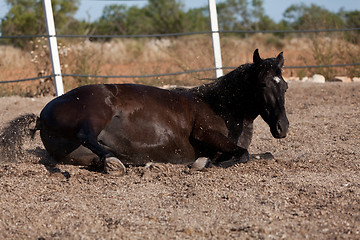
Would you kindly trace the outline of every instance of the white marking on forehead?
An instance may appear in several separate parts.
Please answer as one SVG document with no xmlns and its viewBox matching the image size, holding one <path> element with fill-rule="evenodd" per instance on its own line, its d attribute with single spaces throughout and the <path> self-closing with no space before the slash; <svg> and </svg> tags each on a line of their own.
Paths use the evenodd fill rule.
<svg viewBox="0 0 360 240">
<path fill-rule="evenodd" d="M 282 80 L 277 76 L 276 76 L 272 79 L 277 83 L 278 83 Z"/>
</svg>

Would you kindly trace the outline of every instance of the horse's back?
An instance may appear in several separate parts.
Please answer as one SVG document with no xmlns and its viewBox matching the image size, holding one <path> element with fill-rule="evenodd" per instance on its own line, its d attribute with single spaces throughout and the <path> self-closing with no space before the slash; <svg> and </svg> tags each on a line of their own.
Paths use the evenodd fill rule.
<svg viewBox="0 0 360 240">
<path fill-rule="evenodd" d="M 41 120 L 50 128 L 55 128 L 61 131 L 75 131 L 79 124 L 86 119 L 101 119 L 110 118 L 112 113 L 111 109 L 110 100 L 112 96 L 110 91 L 103 85 L 89 85 L 77 88 L 69 92 L 50 101 L 44 108 L 40 114 Z"/>
</svg>

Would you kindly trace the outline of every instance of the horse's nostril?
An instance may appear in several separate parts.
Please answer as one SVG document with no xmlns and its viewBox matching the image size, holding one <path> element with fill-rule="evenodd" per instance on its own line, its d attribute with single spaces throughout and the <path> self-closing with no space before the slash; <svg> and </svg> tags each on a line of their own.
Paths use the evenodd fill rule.
<svg viewBox="0 0 360 240">
<path fill-rule="evenodd" d="M 282 129 L 280 121 L 278 121 L 276 127 L 278 133 L 281 133 L 282 131 Z"/>
</svg>

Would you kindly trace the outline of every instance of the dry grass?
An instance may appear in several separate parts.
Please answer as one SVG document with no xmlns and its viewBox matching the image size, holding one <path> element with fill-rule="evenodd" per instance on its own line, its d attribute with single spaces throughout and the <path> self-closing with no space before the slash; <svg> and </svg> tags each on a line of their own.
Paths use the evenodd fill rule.
<svg viewBox="0 0 360 240">
<path fill-rule="evenodd" d="M 117 39 L 107 42 L 93 42 L 79 40 L 75 42 L 59 42 L 60 59 L 63 73 L 68 73 L 98 75 L 140 75 L 179 72 L 195 69 L 213 68 L 213 59 L 211 38 L 206 35 L 197 35 L 178 38 L 154 39 Z M 303 65 L 315 65 L 360 62 L 360 46 L 350 44 L 338 36 L 297 37 L 282 39 L 269 34 L 258 34 L 245 38 L 230 36 L 222 36 L 221 41 L 222 47 L 223 65 L 234 67 L 252 60 L 253 49 L 259 48 L 262 57 L 274 57 L 282 50 L 286 59 L 286 66 Z M 51 74 L 51 68 L 46 39 L 39 39 L 30 44 L 30 49 L 22 50 L 8 46 L 0 46 L 0 81 L 28 78 Z M 214 71 L 173 76 L 153 78 L 139 78 L 113 79 L 64 77 L 64 83 L 66 91 L 80 85 L 92 83 L 113 83 L 134 82 L 155 85 L 177 84 L 182 85 L 200 85 L 206 79 L 214 78 Z M 0 84 L 0 96 L 17 94 L 27 96 L 52 94 L 51 81 L 38 81 L 32 82 Z M 359 76 L 359 67 L 347 67 L 347 68 L 284 70 L 284 76 L 310 76 L 315 73 L 324 74 L 328 80 L 336 75 Z"/>
</svg>

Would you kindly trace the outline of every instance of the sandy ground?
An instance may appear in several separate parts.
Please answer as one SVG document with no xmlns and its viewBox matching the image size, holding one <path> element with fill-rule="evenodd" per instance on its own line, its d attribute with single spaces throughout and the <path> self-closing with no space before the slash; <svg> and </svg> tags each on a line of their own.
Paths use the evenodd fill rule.
<svg viewBox="0 0 360 240">
<path fill-rule="evenodd" d="M 47 155 L 37 134 L 34 140 L 17 141 L 15 136 L 22 135 L 22 130 L 13 128 L 13 138 L 3 135 L 9 128 L 2 132 L 0 160 L 0 239 L 282 239 L 360 239 L 360 84 L 329 83 L 323 84 L 291 83 L 287 95 L 287 109 L 290 122 L 290 132 L 287 138 L 280 140 L 273 139 L 267 126 L 260 118 L 256 120 L 255 135 L 249 153 L 272 153 L 276 158 L 272 160 L 257 160 L 227 168 L 213 167 L 201 172 L 191 172 L 187 166 L 164 164 L 148 169 L 141 167 L 129 167 L 125 176 L 117 178 L 79 166 L 55 165 Z M 7 128 L 11 120 L 25 113 L 38 113 L 51 98 L 37 98 L 1 97 L 0 114 L 0 128 Z M 10 139 L 14 144 L 6 144 Z"/>
</svg>

